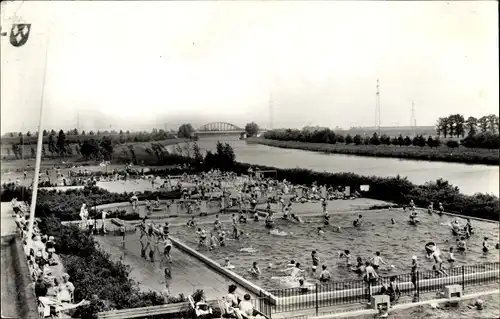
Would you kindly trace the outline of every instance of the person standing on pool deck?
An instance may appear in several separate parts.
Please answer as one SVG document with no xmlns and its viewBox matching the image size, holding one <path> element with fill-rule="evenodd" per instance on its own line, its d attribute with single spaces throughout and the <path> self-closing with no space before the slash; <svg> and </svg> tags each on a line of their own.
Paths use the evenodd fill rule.
<svg viewBox="0 0 500 319">
<path fill-rule="evenodd" d="M 412 256 L 411 274 L 411 281 L 413 285 L 415 290 L 415 295 L 416 293 L 417 273 L 418 267 L 417 260 L 417 256 L 413 255 L 415 256 Z"/>
<path fill-rule="evenodd" d="M 123 225 L 119 227 L 120 235 L 122 238 L 122 245 L 125 245 L 125 238 L 126 230 L 124 225 Z"/>
<path fill-rule="evenodd" d="M 108 214 L 109 213 L 104 210 L 102 210 L 102 229 L 104 234 L 108 233 L 107 232 L 106 227 L 106 217 Z"/>
<path fill-rule="evenodd" d="M 484 253 L 487 253 L 489 249 L 488 237 L 484 237 L 484 240 L 482 244 L 482 249 Z"/>
<path fill-rule="evenodd" d="M 164 256 L 170 264 L 171 263 L 172 263 L 170 252 L 172 247 L 172 243 L 168 235 L 165 235 L 163 241 L 163 245 L 164 247 L 163 252 Z"/>
</svg>

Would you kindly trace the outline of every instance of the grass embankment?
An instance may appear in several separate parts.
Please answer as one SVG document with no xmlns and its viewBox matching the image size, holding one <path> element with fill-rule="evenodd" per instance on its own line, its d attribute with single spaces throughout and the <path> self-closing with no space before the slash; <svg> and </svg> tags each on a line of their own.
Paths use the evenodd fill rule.
<svg viewBox="0 0 500 319">
<path fill-rule="evenodd" d="M 291 149 L 297 149 L 318 152 L 351 155 L 378 157 L 383 157 L 407 159 L 431 161 L 450 162 L 472 164 L 497 165 L 500 163 L 499 150 L 495 149 L 491 150 L 487 149 L 473 148 L 468 148 L 461 146 L 457 148 L 450 148 L 444 145 L 437 147 L 431 147 L 384 145 L 360 145 L 339 143 L 333 144 L 273 140 L 263 138 L 253 138 L 249 141 L 268 146 Z"/>
<path fill-rule="evenodd" d="M 181 139 L 167 139 L 165 140 L 143 142 L 132 142 L 118 143 L 114 145 L 113 155 L 113 159 L 120 159 L 130 157 L 130 145 L 139 158 L 142 154 L 146 154 L 146 149 L 151 147 L 151 144 L 160 144 L 166 147 L 172 145 L 185 142 L 187 140 Z M 79 145 L 75 143 L 68 143 L 68 147 L 71 147 L 73 151 L 73 155 L 70 156 L 60 157 L 56 154 L 50 154 L 48 144 L 44 142 L 45 153 L 44 160 L 55 160 L 69 162 L 74 162 L 83 161 L 82 156 L 77 154 L 75 150 Z M 17 159 L 12 150 L 12 144 L 5 143 L 0 146 L 0 156 L 3 162 L 5 160 L 10 161 L 18 159 L 22 159 L 20 155 Z M 22 145 L 18 146 L 22 149 L 23 154 L 22 158 L 34 161 L 37 144 L 32 144 L 30 145 Z"/>
</svg>

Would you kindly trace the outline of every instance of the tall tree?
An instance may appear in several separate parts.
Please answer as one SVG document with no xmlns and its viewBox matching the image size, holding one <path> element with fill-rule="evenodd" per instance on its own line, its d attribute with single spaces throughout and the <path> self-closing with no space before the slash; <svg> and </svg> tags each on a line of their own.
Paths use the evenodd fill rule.
<svg viewBox="0 0 500 319">
<path fill-rule="evenodd" d="M 494 114 L 491 114 L 487 116 L 488 122 L 488 129 L 491 133 L 496 134 L 499 130 L 499 118 L 498 116 Z"/>
<path fill-rule="evenodd" d="M 186 123 L 181 125 L 178 130 L 178 137 L 181 138 L 191 138 L 195 130 L 194 129 L 190 123 Z"/>
<path fill-rule="evenodd" d="M 489 124 L 488 117 L 486 116 L 482 116 L 478 121 L 478 125 L 481 131 L 482 132 L 484 133 L 488 131 Z"/>
<path fill-rule="evenodd" d="M 245 126 L 245 131 L 247 135 L 247 137 L 250 137 L 257 136 L 259 131 L 259 126 L 254 122 L 250 122 L 252 123 L 247 123 Z"/>
<path fill-rule="evenodd" d="M 61 157 L 65 155 L 66 151 L 66 135 L 62 129 L 59 132 L 57 139 L 57 147 L 59 154 Z"/>
<path fill-rule="evenodd" d="M 465 125 L 469 135 L 471 136 L 476 134 L 477 132 L 478 119 L 474 117 L 470 116 L 466 121 Z"/>
<path fill-rule="evenodd" d="M 50 153 L 51 153 L 53 157 L 55 152 L 56 153 L 58 152 L 56 140 L 55 136 L 55 132 L 53 135 L 52 132 L 49 136 L 48 143 L 48 149 Z"/>
<path fill-rule="evenodd" d="M 113 152 L 113 144 L 111 138 L 107 137 L 109 136 L 104 136 L 101 140 L 100 144 L 101 150 L 102 155 L 104 156 L 105 160 L 111 160 Z"/>
</svg>

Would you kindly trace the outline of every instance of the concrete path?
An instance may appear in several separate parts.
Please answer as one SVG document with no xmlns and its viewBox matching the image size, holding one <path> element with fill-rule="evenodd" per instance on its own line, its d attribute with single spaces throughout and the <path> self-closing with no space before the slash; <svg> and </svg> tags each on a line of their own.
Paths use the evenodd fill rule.
<svg viewBox="0 0 500 319">
<path fill-rule="evenodd" d="M 181 293 L 188 295 L 199 289 L 203 289 L 206 299 L 211 300 L 227 295 L 228 286 L 234 282 L 211 269 L 201 261 L 185 253 L 173 248 L 171 254 L 173 262 L 170 264 L 172 277 L 169 283 L 170 287 L 170 292 L 173 296 Z M 140 256 L 141 245 L 137 234 L 127 236 L 126 244 L 122 247 L 121 237 L 109 236 L 96 236 L 96 239 L 104 250 L 111 254 L 115 260 L 120 260 L 125 264 L 131 266 L 131 270 L 130 277 L 137 282 L 143 291 L 153 290 L 159 292 L 165 288 L 165 283 L 163 271 L 163 265 L 158 261 L 152 262 L 146 260 Z M 236 292 L 241 295 L 248 293 L 254 298 L 253 294 L 241 288 Z"/>
<path fill-rule="evenodd" d="M 12 213 L 13 211 L 12 206 L 10 202 L 1 202 L 1 208 L 0 206 L 1 212 L 1 236 L 5 236 L 12 235 L 16 234 L 16 229 L 17 229 L 14 218 L 12 217 Z"/>
<path fill-rule="evenodd" d="M 10 202 L 1 202 L 1 235 L 2 239 L 1 250 L 1 283 L 0 281 L 1 289 L 1 310 L 2 316 L 15 318 L 20 316 L 20 305 L 18 304 L 16 280 L 16 276 L 13 261 L 11 242 L 7 242 L 8 238 L 12 238 L 11 235 L 15 235 L 16 231 L 16 225 L 12 213 L 13 210 Z"/>
</svg>

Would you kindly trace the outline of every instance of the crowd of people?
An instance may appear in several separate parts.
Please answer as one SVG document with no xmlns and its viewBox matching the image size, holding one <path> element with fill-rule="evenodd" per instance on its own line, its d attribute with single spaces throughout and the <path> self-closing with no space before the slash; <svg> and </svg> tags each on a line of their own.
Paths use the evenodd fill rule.
<svg viewBox="0 0 500 319">
<path fill-rule="evenodd" d="M 74 303 L 74 294 L 75 288 L 73 284 L 70 280 L 70 276 L 65 272 L 56 253 L 55 247 L 56 245 L 55 238 L 41 233 L 38 227 L 36 219 L 33 223 L 33 232 L 31 241 L 28 240 L 29 214 L 27 214 L 27 208 L 24 204 L 17 201 L 17 199 L 13 199 L 11 203 L 18 233 L 23 241 L 23 245 L 31 277 L 33 281 L 35 294 L 39 302 L 39 311 L 45 315 L 56 315 L 61 311 L 72 310 L 87 302 L 84 300 L 77 304 Z"/>
</svg>

